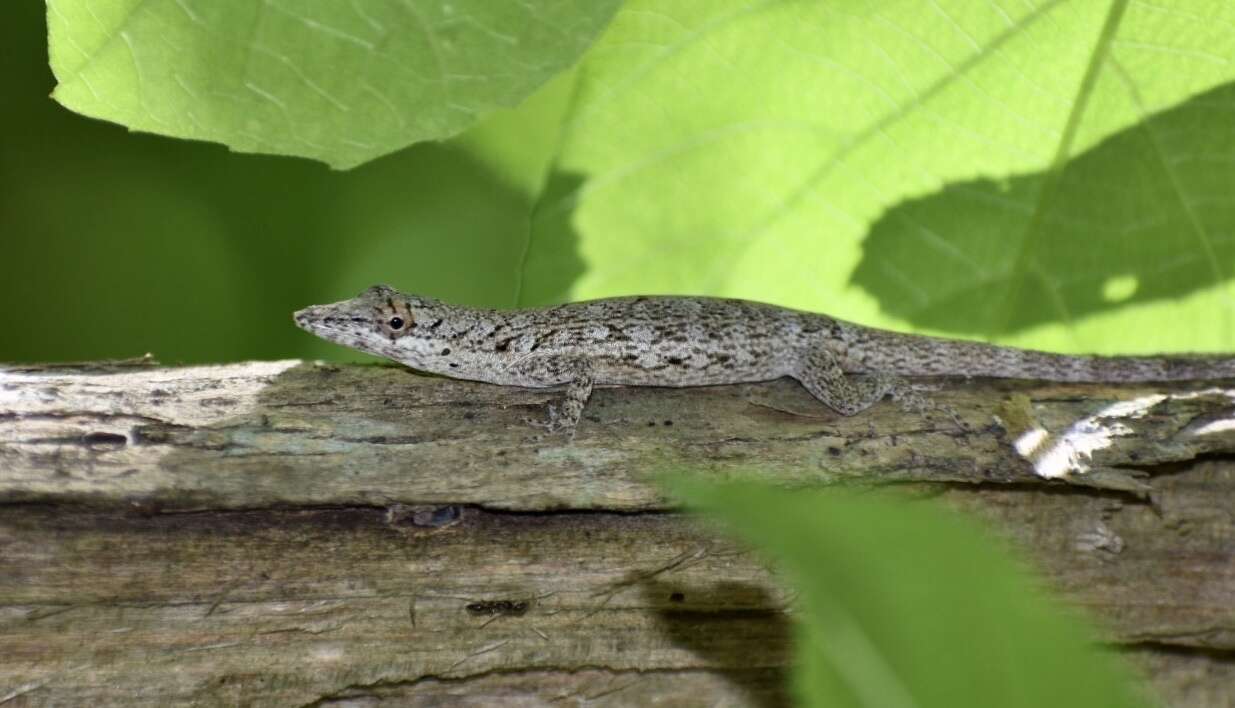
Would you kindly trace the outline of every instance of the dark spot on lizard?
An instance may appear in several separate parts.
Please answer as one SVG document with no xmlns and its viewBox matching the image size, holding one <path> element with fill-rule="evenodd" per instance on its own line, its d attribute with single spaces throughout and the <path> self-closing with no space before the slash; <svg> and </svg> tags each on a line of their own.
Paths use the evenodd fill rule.
<svg viewBox="0 0 1235 708">
<path fill-rule="evenodd" d="M 681 365 L 684 361 L 679 357 L 668 357 L 667 360 L 670 365 Z"/>
<path fill-rule="evenodd" d="M 627 361 L 635 361 L 640 357 L 636 354 L 632 353 L 629 353 L 624 355 L 623 359 Z"/>
<path fill-rule="evenodd" d="M 440 353 L 440 355 L 445 356 L 449 355 L 451 353 L 451 349 L 447 347 L 448 348 L 443 348 Z"/>
<path fill-rule="evenodd" d="M 449 365 L 450 368 L 457 368 L 458 366 L 458 364 L 454 362 L 449 363 Z"/>
<path fill-rule="evenodd" d="M 531 351 L 535 349 L 545 342 L 558 334 L 559 330 L 553 329 L 537 338 L 531 347 Z"/>
<path fill-rule="evenodd" d="M 443 323 L 443 319 L 438 318 L 430 325 L 428 329 L 435 330 Z"/>
<path fill-rule="evenodd" d="M 515 339 L 515 337 L 511 337 L 498 341 L 495 346 L 495 350 L 501 352 L 507 351 L 511 342 Z"/>
</svg>

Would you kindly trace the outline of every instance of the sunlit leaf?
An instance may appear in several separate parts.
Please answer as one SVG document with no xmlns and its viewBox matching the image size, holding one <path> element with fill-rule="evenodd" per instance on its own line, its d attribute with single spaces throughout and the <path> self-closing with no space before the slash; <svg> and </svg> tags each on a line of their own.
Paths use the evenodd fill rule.
<svg viewBox="0 0 1235 708">
<path fill-rule="evenodd" d="M 74 111 L 123 124 L 134 130 L 220 142 L 235 150 L 309 157 L 346 168 L 419 141 L 444 138 L 461 131 L 488 110 L 517 104 L 537 87 L 575 61 L 612 15 L 618 0 L 493 2 L 484 0 L 54 0 L 47 0 L 51 65 L 59 83 L 53 97 Z"/>
<path fill-rule="evenodd" d="M 578 88 L 554 169 L 581 186 L 572 192 L 546 192 L 539 211 L 568 213 L 580 236 L 574 247 L 587 266 L 587 274 L 568 292 L 524 288 L 528 300 L 635 292 L 691 292 L 748 297 L 827 312 L 868 324 L 1001 338 L 1005 341 L 1066 349 L 1230 349 L 1234 347 L 1235 179 L 1235 5 L 1219 0 L 984 3 L 922 0 L 830 2 L 632 2 L 626 4 L 580 67 Z M 524 278 L 534 284 L 565 253 L 561 243 L 534 232 Z"/>
</svg>

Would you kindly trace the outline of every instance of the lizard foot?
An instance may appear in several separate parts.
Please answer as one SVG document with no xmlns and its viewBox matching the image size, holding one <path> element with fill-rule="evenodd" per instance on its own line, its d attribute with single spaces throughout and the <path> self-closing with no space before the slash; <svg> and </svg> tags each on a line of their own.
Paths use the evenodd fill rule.
<svg viewBox="0 0 1235 708">
<path fill-rule="evenodd" d="M 548 420 L 526 417 L 522 420 L 530 426 L 551 434 L 569 432 L 569 440 L 573 441 L 576 425 L 561 413 L 555 404 L 550 404 L 548 408 L 549 414 Z"/>
</svg>

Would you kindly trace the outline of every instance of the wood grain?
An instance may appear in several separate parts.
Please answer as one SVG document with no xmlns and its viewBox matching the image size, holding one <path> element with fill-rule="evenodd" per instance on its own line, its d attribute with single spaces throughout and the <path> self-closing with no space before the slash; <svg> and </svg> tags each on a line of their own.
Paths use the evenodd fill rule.
<svg viewBox="0 0 1235 708">
<path fill-rule="evenodd" d="M 0 370 L 0 705 L 119 704 L 330 705 L 555 704 L 782 705 L 789 648 L 791 591 L 744 549 L 672 510 L 648 476 L 671 469 L 720 478 L 755 476 L 784 484 L 879 483 L 941 500 L 987 519 L 1007 543 L 1032 558 L 1051 587 L 1098 618 L 1105 640 L 1139 665 L 1162 696 L 1172 705 L 1235 706 L 1235 477 L 1232 398 L 1211 385 L 1049 385 L 1023 381 L 936 381 L 935 398 L 959 413 L 964 429 L 947 412 L 907 413 L 888 403 L 854 418 L 835 417 L 791 382 L 690 389 L 604 389 L 597 391 L 573 442 L 526 426 L 557 394 L 419 376 L 399 367 L 276 362 L 164 369 L 146 361 Z M 1095 427 L 1108 445 L 1075 458 L 1087 471 L 1049 480 L 1012 443 L 1039 426 L 1060 445 Z"/>
</svg>

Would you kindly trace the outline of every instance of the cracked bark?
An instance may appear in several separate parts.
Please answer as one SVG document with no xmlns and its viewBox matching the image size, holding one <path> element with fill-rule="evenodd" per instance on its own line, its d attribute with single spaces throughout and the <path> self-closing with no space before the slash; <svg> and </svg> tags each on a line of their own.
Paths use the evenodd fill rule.
<svg viewBox="0 0 1235 708">
<path fill-rule="evenodd" d="M 886 404 L 849 419 L 830 414 L 791 382 L 693 389 L 598 389 L 572 444 L 524 425 L 559 394 L 415 376 L 401 368 L 280 362 L 172 369 L 138 362 L 0 370 L 0 615 L 0 705 L 213 703 L 240 704 L 640 703 L 774 705 L 783 704 L 790 592 L 742 549 L 671 512 L 646 474 L 681 465 L 723 478 L 747 473 L 790 485 L 853 482 L 897 484 L 980 515 L 1035 560 L 1048 584 L 1101 621 L 1107 643 L 1136 662 L 1168 703 L 1191 706 L 1235 705 L 1235 425 L 1231 396 L 1205 385 L 1063 385 L 1016 381 L 946 381 L 932 397 L 958 411 L 971 430 L 961 431 L 944 413 L 910 414 Z M 1089 468 L 1056 480 L 1061 462 Z M 1013 444 L 1038 441 L 1028 461 Z"/>
</svg>

